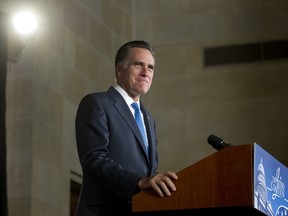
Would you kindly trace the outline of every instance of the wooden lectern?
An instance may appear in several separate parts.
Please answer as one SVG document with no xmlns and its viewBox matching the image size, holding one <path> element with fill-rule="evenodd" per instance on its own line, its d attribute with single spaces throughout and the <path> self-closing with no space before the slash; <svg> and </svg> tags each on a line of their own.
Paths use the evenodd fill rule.
<svg viewBox="0 0 288 216">
<path fill-rule="evenodd" d="M 178 190 L 169 197 L 160 198 L 156 196 L 155 191 L 143 191 L 133 196 L 133 200 L 132 210 L 135 215 L 149 215 L 166 216 L 179 215 L 183 216 L 196 215 L 206 215 L 210 213 L 225 215 L 266 215 L 254 208 L 253 171 L 253 145 L 249 144 L 245 145 L 231 146 L 222 149 L 178 172 L 178 180 L 174 182 Z"/>
</svg>

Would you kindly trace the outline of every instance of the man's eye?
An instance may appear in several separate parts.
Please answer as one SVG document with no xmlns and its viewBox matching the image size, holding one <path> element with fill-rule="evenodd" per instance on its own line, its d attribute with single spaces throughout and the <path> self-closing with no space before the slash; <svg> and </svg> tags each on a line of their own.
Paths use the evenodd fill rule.
<svg viewBox="0 0 288 216">
<path fill-rule="evenodd" d="M 141 69 L 145 67 L 145 64 L 144 64 L 140 62 L 136 62 L 132 64 L 135 68 Z M 154 71 L 154 66 L 152 65 L 147 65 L 148 70 L 150 71 Z"/>
<path fill-rule="evenodd" d="M 138 68 L 142 67 L 142 64 L 140 63 L 134 63 L 134 66 Z"/>
<path fill-rule="evenodd" d="M 154 70 L 154 66 L 150 66 L 148 67 L 150 71 L 153 71 Z"/>
</svg>

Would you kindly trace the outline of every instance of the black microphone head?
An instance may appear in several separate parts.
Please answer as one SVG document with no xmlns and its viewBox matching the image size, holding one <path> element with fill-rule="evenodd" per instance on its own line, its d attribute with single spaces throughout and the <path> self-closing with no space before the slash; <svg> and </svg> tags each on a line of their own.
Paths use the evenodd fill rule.
<svg viewBox="0 0 288 216">
<path fill-rule="evenodd" d="M 214 149 L 219 150 L 232 144 L 228 144 L 224 142 L 224 140 L 219 137 L 214 135 L 210 135 L 207 140 L 208 143 L 214 147 L 212 148 L 216 148 Z"/>
</svg>

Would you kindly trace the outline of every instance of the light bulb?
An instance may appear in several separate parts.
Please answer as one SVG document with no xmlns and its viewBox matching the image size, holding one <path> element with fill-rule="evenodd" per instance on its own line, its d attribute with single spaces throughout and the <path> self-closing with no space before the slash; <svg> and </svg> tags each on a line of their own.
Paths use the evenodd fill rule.
<svg viewBox="0 0 288 216">
<path fill-rule="evenodd" d="M 27 35 L 32 33 L 37 29 L 38 25 L 38 21 L 36 15 L 29 11 L 23 11 L 16 14 L 15 15 L 13 19 L 13 23 L 15 28 L 20 34 Z"/>
</svg>

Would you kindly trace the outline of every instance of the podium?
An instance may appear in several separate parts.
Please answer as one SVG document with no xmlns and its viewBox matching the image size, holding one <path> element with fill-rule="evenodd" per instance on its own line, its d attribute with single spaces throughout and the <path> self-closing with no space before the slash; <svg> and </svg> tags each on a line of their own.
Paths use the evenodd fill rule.
<svg viewBox="0 0 288 216">
<path fill-rule="evenodd" d="M 281 213 L 288 213 L 287 195 L 285 193 L 285 184 L 284 179 L 288 180 L 288 173 L 287 168 L 258 145 L 255 143 L 227 147 L 218 151 L 178 172 L 178 179 L 174 182 L 177 189 L 171 196 L 162 198 L 157 196 L 153 190 L 144 190 L 132 197 L 132 210 L 134 215 L 149 215 L 166 216 L 181 215 L 185 216 L 194 215 L 206 215 L 210 213 L 217 213 L 223 215 L 271 215 L 275 216 Z M 278 188 L 281 182 L 283 187 Z"/>
</svg>

